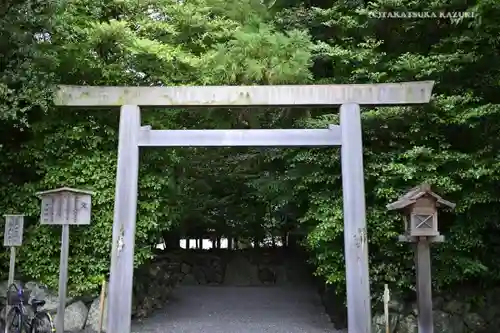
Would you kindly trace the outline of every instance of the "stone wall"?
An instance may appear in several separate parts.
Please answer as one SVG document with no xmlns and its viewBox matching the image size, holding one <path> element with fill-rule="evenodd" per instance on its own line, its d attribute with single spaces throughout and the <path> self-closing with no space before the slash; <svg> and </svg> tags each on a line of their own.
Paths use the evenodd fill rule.
<svg viewBox="0 0 500 333">
<path fill-rule="evenodd" d="M 287 254 L 283 249 L 265 250 L 248 249 L 238 251 L 216 250 L 207 251 L 199 250 L 180 250 L 173 252 L 157 252 L 155 259 L 136 270 L 134 274 L 132 318 L 140 319 L 146 317 L 167 303 L 175 287 L 181 284 L 256 286 L 279 284 L 280 285 L 310 283 L 310 274 L 304 263 L 305 259 L 296 255 L 287 260 Z M 441 333 L 497 333 L 500 326 L 500 288 L 480 291 L 471 287 L 444 295 L 436 296 L 434 300 L 434 309 L 435 331 Z M 76 298 L 68 298 L 65 313 L 65 328 L 67 332 L 81 332 L 92 333 L 97 331 L 99 319 L 99 298 L 94 295 Z M 396 301 L 392 300 L 390 308 L 391 333 L 417 333 L 415 301 Z M 344 299 L 336 295 L 332 287 L 325 287 L 320 291 L 326 310 L 337 329 L 344 329 L 347 324 Z M 46 288 L 35 282 L 16 282 L 31 291 L 31 298 L 42 299 L 46 301 L 45 309 L 57 317 L 57 293 Z M 373 319 L 374 333 L 385 333 L 384 316 L 375 308 Z M 0 292 L 4 293 L 8 285 L 4 281 L 0 286 Z"/>
<path fill-rule="evenodd" d="M 198 250 L 179 250 L 175 252 L 158 252 L 154 260 L 145 264 L 134 272 L 132 318 L 139 319 L 146 317 L 167 303 L 175 287 L 180 284 L 190 285 L 199 284 L 250 286 L 253 285 L 266 285 L 278 283 L 286 283 L 287 279 L 283 252 L 279 250 L 264 251 L 260 250 L 242 250 L 238 251 L 216 250 L 208 251 Z M 68 297 L 65 312 L 65 331 L 93 333 L 98 331 L 99 315 L 99 297 L 93 295 L 74 298 Z M 47 301 L 43 308 L 57 318 L 57 307 L 58 301 L 57 292 L 48 289 L 39 283 L 31 281 L 27 282 L 15 281 L 31 292 L 30 300 L 34 298 Z M 0 294 L 5 295 L 7 288 L 7 281 L 0 282 Z M 5 303 L 5 299 L 0 304 L 1 309 Z"/>
<path fill-rule="evenodd" d="M 248 286 L 265 285 L 279 283 L 286 283 L 287 279 L 285 265 L 285 256 L 283 251 L 277 250 L 266 251 L 262 250 L 249 250 L 245 250 L 229 251 L 225 250 L 205 251 L 179 251 L 172 253 L 166 253 L 158 256 L 163 260 L 167 260 L 175 264 L 179 267 L 180 279 L 180 283 L 186 285 L 200 284 L 203 285 L 221 285 Z"/>
<path fill-rule="evenodd" d="M 170 295 L 175 286 L 179 283 L 181 276 L 176 273 L 176 266 L 167 260 L 156 260 L 142 267 L 135 272 L 133 291 L 133 308 L 132 306 L 133 317 L 141 317 L 146 316 L 156 309 L 160 308 L 167 302 Z M 75 298 L 68 297 L 65 310 L 65 332 L 86 332 L 90 333 L 98 331 L 100 309 L 99 298 L 94 295 L 88 295 Z M 16 281 L 17 286 L 22 286 L 25 290 L 30 292 L 30 302 L 32 299 L 45 300 L 46 305 L 42 308 L 52 314 L 54 321 L 57 319 L 57 313 L 58 299 L 57 292 L 49 289 L 38 283 L 32 281 L 24 283 L 21 281 Z M 9 284 L 5 281 L 0 283 L 0 292 L 5 296 Z M 5 297 L 0 304 L 0 308 L 5 307 Z M 5 325 L 2 321 L 0 326 Z M 27 306 L 28 311 L 32 310 Z"/>
<path fill-rule="evenodd" d="M 477 289 L 470 289 L 455 292 L 445 295 L 436 296 L 433 301 L 435 332 L 444 333 L 497 333 L 500 326 L 500 288 L 481 291 Z M 391 300 L 390 305 L 390 323 L 391 333 L 417 333 L 417 307 L 415 301 L 405 301 Z M 342 299 L 335 294 L 331 287 L 322 291 L 323 300 L 326 310 L 337 329 L 344 329 L 347 325 L 346 309 Z M 386 333 L 384 314 L 376 308 L 373 312 L 373 333 Z"/>
</svg>

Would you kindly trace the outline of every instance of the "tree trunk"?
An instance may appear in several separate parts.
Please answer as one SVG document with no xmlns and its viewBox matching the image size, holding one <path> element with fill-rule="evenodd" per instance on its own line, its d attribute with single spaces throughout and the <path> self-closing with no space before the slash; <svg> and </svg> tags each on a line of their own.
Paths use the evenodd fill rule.
<svg viewBox="0 0 500 333">
<path fill-rule="evenodd" d="M 253 241 L 254 245 L 255 250 L 256 249 L 260 249 L 260 244 L 261 240 L 260 237 L 254 237 Z"/>
<path fill-rule="evenodd" d="M 179 249 L 180 247 L 180 242 L 181 236 L 180 238 L 180 233 L 176 231 L 167 231 L 162 233 L 162 237 L 164 241 L 165 245 L 165 250 L 172 250 Z"/>
<path fill-rule="evenodd" d="M 288 246 L 288 232 L 284 233 L 281 237 L 281 239 L 282 247 L 287 248 Z"/>
<path fill-rule="evenodd" d="M 216 238 L 215 234 L 211 233 L 210 235 L 209 233 L 209 238 L 211 242 L 211 247 L 209 248 L 213 249 L 216 249 Z"/>
</svg>

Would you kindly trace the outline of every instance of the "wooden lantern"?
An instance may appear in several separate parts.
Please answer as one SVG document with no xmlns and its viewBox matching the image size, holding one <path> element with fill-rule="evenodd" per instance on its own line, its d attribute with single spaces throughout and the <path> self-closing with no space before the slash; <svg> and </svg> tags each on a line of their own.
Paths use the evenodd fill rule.
<svg viewBox="0 0 500 333">
<path fill-rule="evenodd" d="M 455 204 L 445 200 L 435 193 L 431 191 L 431 187 L 426 183 L 412 189 L 407 193 L 398 199 L 397 201 L 386 206 L 388 210 L 397 210 L 403 212 L 405 221 L 405 236 L 416 237 L 432 237 L 439 236 L 438 221 L 438 207 L 445 207 L 454 208 Z"/>
</svg>

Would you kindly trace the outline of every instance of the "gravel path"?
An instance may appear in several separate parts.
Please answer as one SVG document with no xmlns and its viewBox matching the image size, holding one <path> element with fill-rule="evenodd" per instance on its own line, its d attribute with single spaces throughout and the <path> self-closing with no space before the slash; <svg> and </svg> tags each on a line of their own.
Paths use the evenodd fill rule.
<svg viewBox="0 0 500 333">
<path fill-rule="evenodd" d="M 283 287 L 279 286 L 263 287 L 194 286 L 192 287 L 179 287 L 170 303 L 143 322 L 135 322 L 132 326 L 132 333 L 333 333 L 338 332 L 333 327 L 324 311 L 318 295 L 314 290 L 308 287 Z"/>
</svg>

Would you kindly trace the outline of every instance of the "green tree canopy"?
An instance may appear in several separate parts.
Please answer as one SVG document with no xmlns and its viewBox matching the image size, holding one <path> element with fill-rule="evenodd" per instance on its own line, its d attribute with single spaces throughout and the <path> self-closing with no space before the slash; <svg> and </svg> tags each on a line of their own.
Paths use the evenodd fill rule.
<svg viewBox="0 0 500 333">
<path fill-rule="evenodd" d="M 22 275 L 56 286 L 60 230 L 38 225 L 39 203 L 35 191 L 64 186 L 82 187 L 94 190 L 92 226 L 71 229 L 70 289 L 76 294 L 95 290 L 103 276 L 108 275 L 115 179 L 118 111 L 54 108 L 51 95 L 57 84 L 101 85 L 308 84 L 341 83 L 370 83 L 432 80 L 436 82 L 431 104 L 417 107 L 363 108 L 363 121 L 365 178 L 372 290 L 378 292 L 385 281 L 396 285 L 403 291 L 411 289 L 413 272 L 410 249 L 393 239 L 403 230 L 399 216 L 386 212 L 385 205 L 409 188 L 425 181 L 431 182 L 436 191 L 457 204 L 456 211 L 440 214 L 441 231 L 449 240 L 434 249 L 435 284 L 438 289 L 451 288 L 465 282 L 498 283 L 499 277 L 498 174 L 499 129 L 498 84 L 500 78 L 498 2 L 478 1 L 474 7 L 459 3 L 376 0 L 365 5 L 354 1 L 230 1 L 214 0 L 90 1 L 8 2 L 1 5 L 0 92 L 1 144 L 0 211 L 26 213 L 27 228 L 19 265 Z M 253 238 L 273 229 L 287 228 L 279 214 L 309 232 L 305 243 L 319 275 L 343 292 L 344 274 L 341 176 L 339 153 L 336 149 L 145 149 L 141 155 L 139 203 L 135 261 L 138 266 L 152 255 L 152 249 L 163 233 L 173 228 L 212 228 Z M 224 109 L 199 110 L 147 110 L 142 113 L 142 123 L 165 129 L 196 128 L 323 128 L 338 121 L 337 109 Z M 369 13 L 376 11 L 452 12 L 473 11 L 476 17 L 453 22 L 446 18 L 381 19 Z M 8 259 L 3 254 L 0 263 L 5 268 Z"/>
</svg>

